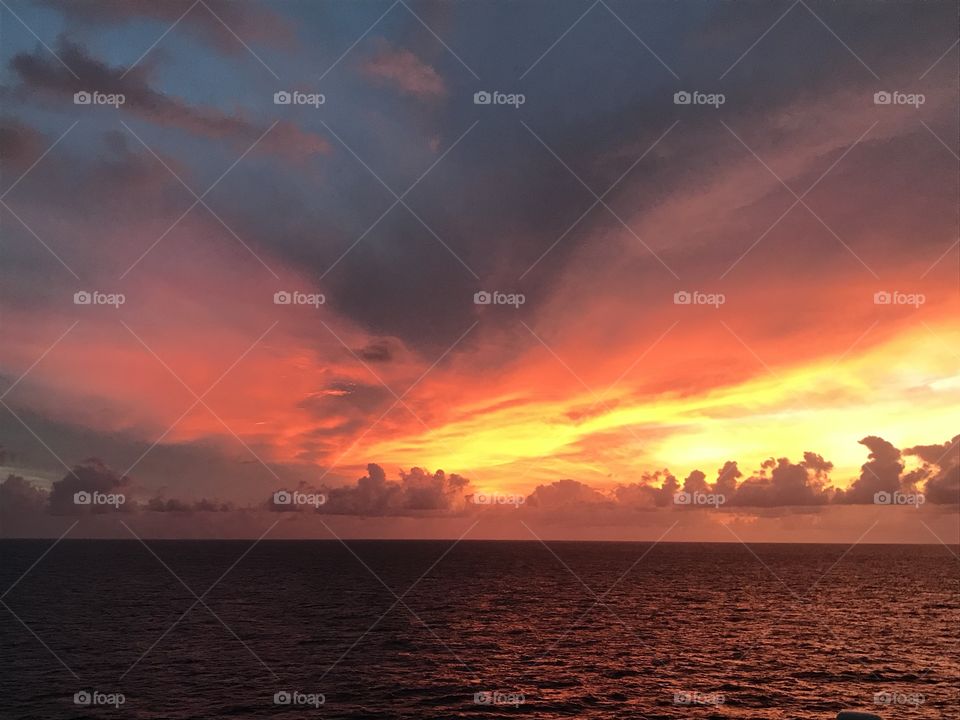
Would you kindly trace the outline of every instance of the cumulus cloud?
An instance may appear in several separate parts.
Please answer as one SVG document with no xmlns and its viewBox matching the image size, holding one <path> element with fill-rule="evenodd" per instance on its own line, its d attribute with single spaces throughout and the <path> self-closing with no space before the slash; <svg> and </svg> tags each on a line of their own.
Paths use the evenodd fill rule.
<svg viewBox="0 0 960 720">
<path fill-rule="evenodd" d="M 325 501 L 315 507 L 320 513 L 377 516 L 449 512 L 463 510 L 466 505 L 465 495 L 471 482 L 458 474 L 448 475 L 441 470 L 431 473 L 415 466 L 409 472 L 401 471 L 398 481 L 389 480 L 383 468 L 379 465 L 371 463 L 367 467 L 367 474 L 359 479 L 354 486 L 315 489 L 304 485 L 299 491 L 307 493 L 322 492 Z M 267 505 L 273 510 L 290 509 L 286 507 L 279 507 L 272 496 Z"/>
<path fill-rule="evenodd" d="M 377 80 L 391 85 L 402 93 L 421 98 L 443 97 L 447 91 L 443 80 L 436 70 L 407 49 L 397 48 L 384 41 L 380 45 L 376 53 L 365 61 L 362 66 L 363 73 Z"/>
<path fill-rule="evenodd" d="M 47 493 L 34 486 L 22 477 L 14 474 L 9 474 L 4 482 L 0 484 L 0 524 L 5 526 L 8 521 L 27 515 L 33 515 L 42 512 L 45 508 L 47 500 Z"/>
<path fill-rule="evenodd" d="M 916 479 L 926 478 L 924 490 L 928 502 L 939 504 L 960 504 L 960 434 L 941 445 L 928 445 L 916 446 L 903 450 L 904 454 L 918 457 L 924 464 L 917 473 Z"/>
<path fill-rule="evenodd" d="M 825 487 L 827 479 L 826 471 L 833 466 L 820 456 L 807 452 L 802 462 L 795 464 L 784 458 L 766 461 L 758 473 L 744 481 L 726 501 L 731 505 L 759 507 L 794 506 L 809 506 L 826 504 L 830 499 L 830 494 Z"/>
<path fill-rule="evenodd" d="M 195 107 L 178 98 L 170 96 L 154 89 L 149 82 L 147 66 L 141 65 L 126 73 L 122 67 L 112 67 L 89 54 L 86 48 L 61 38 L 57 52 L 67 67 L 45 52 L 19 53 L 11 59 L 10 66 L 22 82 L 18 90 L 25 97 L 36 92 L 57 100 L 73 102 L 73 94 L 82 91 L 124 95 L 122 110 L 160 126 L 171 127 L 202 137 L 231 141 L 240 150 L 245 150 L 263 136 L 256 149 L 270 152 L 289 160 L 302 159 L 311 155 L 327 153 L 331 148 L 327 140 L 286 121 L 279 122 L 267 133 L 269 125 L 257 124 L 238 115 L 229 115 L 211 107 Z"/>
<path fill-rule="evenodd" d="M 539 485 L 527 498 L 526 504 L 532 507 L 548 510 L 560 510 L 583 505 L 612 504 L 611 500 L 608 496 L 593 488 L 581 482 L 570 479 L 564 479 L 544 485 Z"/>
<path fill-rule="evenodd" d="M 78 493 L 113 495 L 120 494 L 131 484 L 129 478 L 119 475 L 98 458 L 89 458 L 76 466 L 60 480 L 54 482 L 48 499 L 49 512 L 54 515 L 76 515 L 91 512 L 107 512 L 115 509 L 113 505 L 105 504 L 78 504 L 74 497 Z M 119 509 L 129 509 L 125 502 L 119 505 Z"/>
<path fill-rule="evenodd" d="M 893 493 L 901 490 L 900 477 L 904 469 L 900 451 L 891 443 L 877 436 L 868 436 L 858 442 L 870 450 L 868 462 L 862 466 L 861 473 L 848 490 L 838 492 L 837 502 L 860 504 L 873 503 L 875 494 L 879 492 Z"/>
</svg>

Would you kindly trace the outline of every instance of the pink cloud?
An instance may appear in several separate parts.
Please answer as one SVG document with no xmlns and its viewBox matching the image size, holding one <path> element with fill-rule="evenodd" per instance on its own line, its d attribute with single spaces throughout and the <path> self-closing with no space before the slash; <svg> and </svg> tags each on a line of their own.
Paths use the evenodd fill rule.
<svg viewBox="0 0 960 720">
<path fill-rule="evenodd" d="M 447 92 L 444 81 L 434 68 L 424 62 L 408 50 L 394 47 L 384 42 L 374 56 L 366 60 L 362 67 L 363 72 L 368 76 L 395 86 L 400 92 L 422 98 L 443 97 Z"/>
</svg>

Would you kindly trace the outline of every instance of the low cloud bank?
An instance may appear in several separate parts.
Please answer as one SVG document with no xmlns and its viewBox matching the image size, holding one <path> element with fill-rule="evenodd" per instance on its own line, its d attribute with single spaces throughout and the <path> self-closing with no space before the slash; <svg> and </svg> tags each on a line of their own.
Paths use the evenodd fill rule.
<svg viewBox="0 0 960 720">
<path fill-rule="evenodd" d="M 278 488 L 258 507 L 239 507 L 215 499 L 185 500 L 160 495 L 143 499 L 131 498 L 133 483 L 96 458 L 86 459 L 47 491 L 12 473 L 0 486 L 0 515 L 19 519 L 40 514 L 57 516 L 114 513 L 222 513 L 236 511 L 296 512 L 369 517 L 428 517 L 460 515 L 503 505 L 562 515 L 579 507 L 600 510 L 717 507 L 748 509 L 762 515 L 778 508 L 813 508 L 831 505 L 960 505 L 960 435 L 943 444 L 919 445 L 901 450 L 882 438 L 870 435 L 859 441 L 869 452 L 858 477 L 845 489 L 833 487 L 830 476 L 834 464 L 814 452 L 807 452 L 797 464 L 784 457 L 766 459 L 754 473 L 745 478 L 735 461 L 728 461 L 711 477 L 697 469 L 681 481 L 666 469 L 644 474 L 639 481 L 602 490 L 571 478 L 540 485 L 526 497 L 480 494 L 464 476 L 438 471 L 431 473 L 416 466 L 392 481 L 380 465 L 370 463 L 355 485 L 335 487 L 302 483 L 293 488 Z M 915 457 L 920 464 L 913 470 L 905 471 L 904 457 Z"/>
</svg>

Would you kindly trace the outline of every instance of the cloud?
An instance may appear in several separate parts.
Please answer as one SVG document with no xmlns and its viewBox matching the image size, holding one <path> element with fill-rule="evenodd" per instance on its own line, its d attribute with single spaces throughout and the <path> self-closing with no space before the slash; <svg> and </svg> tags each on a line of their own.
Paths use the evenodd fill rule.
<svg viewBox="0 0 960 720">
<path fill-rule="evenodd" d="M 824 488 L 827 478 L 825 467 L 833 467 L 818 455 L 806 452 L 804 460 L 797 464 L 792 463 L 786 458 L 781 458 L 775 462 L 771 459 L 764 463 L 759 473 L 744 481 L 727 501 L 731 505 L 759 507 L 808 506 L 827 504 L 831 496 Z"/>
<path fill-rule="evenodd" d="M 189 17 L 177 25 L 185 31 L 193 33 L 224 52 L 245 52 L 239 36 L 246 43 L 263 43 L 278 47 L 287 46 L 296 39 L 291 25 L 272 11 L 251 3 L 238 3 L 225 0 L 206 0 L 190 10 L 193 0 L 102 0 L 96 2 L 66 3 L 59 0 L 39 0 L 44 4 L 62 13 L 67 19 L 76 23 L 97 26 L 120 25 L 143 20 L 151 20 L 169 27 L 190 9 Z"/>
<path fill-rule="evenodd" d="M 130 480 L 125 476 L 121 477 L 98 458 L 89 458 L 76 466 L 60 480 L 54 482 L 48 499 L 49 512 L 54 515 L 73 515 L 84 514 L 88 511 L 93 512 L 110 512 L 115 506 L 104 504 L 93 504 L 87 505 L 75 503 L 75 494 L 81 492 L 89 493 L 116 494 L 130 486 Z M 131 509 L 125 502 L 118 507 L 122 509 Z"/>
<path fill-rule="evenodd" d="M 442 97 L 448 93 L 442 78 L 435 69 L 421 60 L 409 50 L 395 47 L 383 40 L 375 54 L 364 61 L 361 69 L 365 75 L 393 86 L 400 92 L 423 99 Z"/>
<path fill-rule="evenodd" d="M 919 457 L 923 462 L 923 466 L 918 472 L 918 477 L 926 477 L 926 482 L 924 490 L 927 501 L 936 504 L 960 504 L 960 434 L 941 445 L 931 445 L 915 446 L 904 450 L 903 454 Z"/>
<path fill-rule="evenodd" d="M 19 53 L 10 60 L 10 67 L 16 72 L 22 83 L 16 92 L 25 97 L 37 92 L 58 100 L 73 102 L 74 93 L 82 91 L 124 95 L 122 110 L 160 126 L 174 128 L 205 138 L 230 141 L 240 150 L 245 150 L 262 137 L 256 150 L 270 152 L 288 160 L 299 160 L 311 155 L 329 153 L 330 145 L 324 138 L 306 131 L 287 121 L 280 121 L 267 133 L 270 124 L 256 123 L 239 116 L 226 114 L 212 107 L 194 107 L 180 99 L 155 90 L 148 81 L 146 66 L 140 66 L 127 73 L 120 67 L 112 67 L 90 55 L 84 47 L 61 38 L 57 52 L 67 67 L 40 50 L 34 53 Z M 263 98 L 268 103 L 273 98 Z"/>
<path fill-rule="evenodd" d="M 873 503 L 875 494 L 879 492 L 893 493 L 901 490 L 900 477 L 904 469 L 900 451 L 888 441 L 876 436 L 868 436 L 858 442 L 870 450 L 868 462 L 862 465 L 860 477 L 847 490 L 838 492 L 838 502 L 861 504 Z"/>
<path fill-rule="evenodd" d="M 466 507 L 465 493 L 470 484 L 469 480 L 457 474 L 446 475 L 441 469 L 432 474 L 418 467 L 414 467 L 408 472 L 400 471 L 399 481 L 388 480 L 382 466 L 372 463 L 367 466 L 367 474 L 359 479 L 355 486 L 316 489 L 301 483 L 300 492 L 322 492 L 326 501 L 321 505 L 316 506 L 317 511 L 328 514 L 340 514 L 374 516 L 401 515 L 461 511 Z M 267 506 L 274 511 L 290 510 L 288 505 L 277 505 L 271 496 Z"/>
<path fill-rule="evenodd" d="M 546 510 L 565 510 L 575 506 L 592 505 L 613 505 L 610 497 L 583 483 L 572 479 L 564 479 L 545 485 L 539 485 L 529 496 L 525 504 L 531 507 Z"/>
<path fill-rule="evenodd" d="M 6 527 L 10 521 L 14 521 L 24 516 L 37 515 L 44 511 L 47 500 L 47 493 L 34 486 L 22 477 L 14 474 L 9 474 L 4 482 L 0 484 L 0 526 Z"/>
</svg>

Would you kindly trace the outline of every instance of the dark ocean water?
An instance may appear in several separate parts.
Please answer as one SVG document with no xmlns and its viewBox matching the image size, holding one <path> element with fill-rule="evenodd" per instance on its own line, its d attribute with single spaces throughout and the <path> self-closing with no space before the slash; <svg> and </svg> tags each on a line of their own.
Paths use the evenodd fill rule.
<svg viewBox="0 0 960 720">
<path fill-rule="evenodd" d="M 350 550 L 336 542 L 262 542 L 248 552 L 251 542 L 151 541 L 150 546 L 183 583 L 139 542 L 62 541 L 8 593 L 0 607 L 0 717 L 7 718 L 442 718 L 504 717 L 569 718 L 834 718 L 839 709 L 868 709 L 886 718 L 957 718 L 960 690 L 960 563 L 942 546 L 855 546 L 774 545 L 729 545 L 605 543 L 553 543 L 550 551 L 539 543 L 462 542 L 447 554 L 451 542 L 350 541 Z M 2 541 L 2 591 L 7 589 L 46 551 L 50 541 Z M 74 694 L 99 692 L 95 702 L 124 702 L 119 707 L 75 704 Z M 299 705 L 274 704 L 276 692 L 298 695 Z"/>
</svg>

